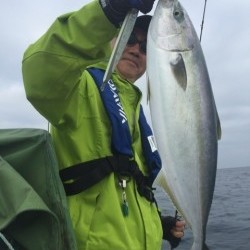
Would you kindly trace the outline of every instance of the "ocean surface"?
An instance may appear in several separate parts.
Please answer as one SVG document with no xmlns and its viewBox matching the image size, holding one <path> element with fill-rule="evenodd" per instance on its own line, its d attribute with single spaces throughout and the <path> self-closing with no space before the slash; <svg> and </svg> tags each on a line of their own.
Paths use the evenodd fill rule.
<svg viewBox="0 0 250 250">
<path fill-rule="evenodd" d="M 217 173 L 214 197 L 209 217 L 207 228 L 207 244 L 210 250 L 250 250 L 250 167 L 241 167 L 239 168 L 232 168 L 218 169 Z M 164 215 L 168 214 L 174 216 L 175 210 L 163 191 L 157 188 L 156 199 L 157 197 L 158 204 L 161 210 Z M 180 250 L 187 250 L 191 249 L 192 241 L 192 232 L 188 227 L 185 231 L 185 235 L 179 246 L 175 249 Z M 162 246 L 162 250 L 166 250 L 170 249 L 169 244 L 165 240 Z"/>
</svg>

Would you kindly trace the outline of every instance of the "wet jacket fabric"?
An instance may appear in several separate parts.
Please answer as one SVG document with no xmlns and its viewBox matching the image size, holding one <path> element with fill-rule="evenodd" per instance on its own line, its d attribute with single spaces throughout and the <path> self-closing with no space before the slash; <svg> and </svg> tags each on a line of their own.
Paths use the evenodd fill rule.
<svg viewBox="0 0 250 250">
<path fill-rule="evenodd" d="M 67 208 L 66 196 L 58 173 L 58 166 L 50 135 L 47 131 L 39 129 L 0 129 L 0 233 L 6 238 L 8 243 L 16 250 L 53 250 L 57 249 L 64 250 L 76 250 L 77 248 L 69 214 Z M 3 241 L 2 237 L 0 237 L 0 249 L 11 249 Z"/>
<path fill-rule="evenodd" d="M 106 70 L 108 59 L 111 53 L 110 40 L 119 32 L 107 19 L 97 1 L 93 1 L 78 11 L 61 16 L 55 21 L 46 33 L 35 43 L 30 46 L 25 53 L 23 61 L 23 77 L 27 98 L 42 115 L 52 124 L 51 132 L 60 168 L 65 168 L 79 163 L 112 155 L 111 148 L 111 125 L 101 99 L 100 94 L 92 77 L 85 69 L 89 67 L 95 67 Z M 79 194 L 68 197 L 68 205 L 79 250 L 153 250 L 161 249 L 162 229 L 156 206 L 138 194 L 135 182 L 132 180 L 127 184 L 126 193 L 129 210 L 129 215 L 124 217 L 121 210 L 122 196 L 122 190 L 119 185 L 117 175 L 113 173 L 92 187 Z M 128 119 L 130 132 L 132 137 L 132 147 L 134 158 L 143 173 L 147 175 L 147 168 L 142 150 L 140 130 L 138 122 L 140 109 L 141 92 L 135 85 L 123 79 L 115 72 L 112 79 L 118 90 L 119 96 Z"/>
</svg>

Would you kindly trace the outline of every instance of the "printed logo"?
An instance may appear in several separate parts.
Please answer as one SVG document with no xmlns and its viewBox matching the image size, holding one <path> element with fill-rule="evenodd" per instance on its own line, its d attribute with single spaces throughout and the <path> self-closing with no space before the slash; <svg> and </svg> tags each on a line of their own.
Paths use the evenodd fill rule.
<svg viewBox="0 0 250 250">
<path fill-rule="evenodd" d="M 158 149 L 157 148 L 154 141 L 154 136 L 152 135 L 147 137 L 149 144 L 151 148 L 151 151 L 154 152 Z"/>
<path fill-rule="evenodd" d="M 111 81 L 113 80 L 109 80 L 108 83 L 108 85 L 110 89 L 113 94 L 113 97 L 118 108 L 119 114 L 121 116 L 122 120 L 122 124 L 125 124 L 123 123 L 127 122 L 127 118 L 124 110 L 120 101 L 120 99 L 117 93 L 117 90 L 113 82 Z"/>
</svg>

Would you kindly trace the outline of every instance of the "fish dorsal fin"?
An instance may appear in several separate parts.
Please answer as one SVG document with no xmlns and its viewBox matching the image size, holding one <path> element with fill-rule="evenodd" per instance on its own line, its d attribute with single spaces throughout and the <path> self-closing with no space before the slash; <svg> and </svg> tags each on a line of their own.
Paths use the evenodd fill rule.
<svg viewBox="0 0 250 250">
<path fill-rule="evenodd" d="M 216 121 L 217 135 L 217 139 L 220 140 L 222 136 L 222 132 L 221 125 L 219 117 L 217 110 L 216 108 Z"/>
<path fill-rule="evenodd" d="M 213 101 L 215 113 L 216 124 L 217 140 L 220 140 L 222 136 L 222 132 L 220 120 L 217 109 L 214 97 L 213 95 Z"/>
<path fill-rule="evenodd" d="M 181 88 L 185 91 L 187 87 L 187 76 L 185 64 L 182 56 L 181 53 L 174 53 L 172 58 L 170 62 L 171 68 L 174 75 L 177 81 L 177 82 Z"/>
</svg>

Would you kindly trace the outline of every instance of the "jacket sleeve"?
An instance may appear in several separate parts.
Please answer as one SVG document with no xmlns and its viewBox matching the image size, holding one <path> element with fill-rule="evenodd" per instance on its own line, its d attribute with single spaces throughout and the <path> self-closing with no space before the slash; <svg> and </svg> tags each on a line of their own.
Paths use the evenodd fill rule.
<svg viewBox="0 0 250 250">
<path fill-rule="evenodd" d="M 78 11 L 60 16 L 56 20 L 49 29 L 38 41 L 33 44 L 25 51 L 22 65 L 23 79 L 27 98 L 40 113 L 53 124 L 57 125 L 62 117 L 73 93 L 79 83 L 82 73 L 87 66 L 97 62 L 108 58 L 111 52 L 110 41 L 117 33 L 117 29 L 108 20 L 104 14 L 97 0 L 94 0 Z"/>
</svg>

